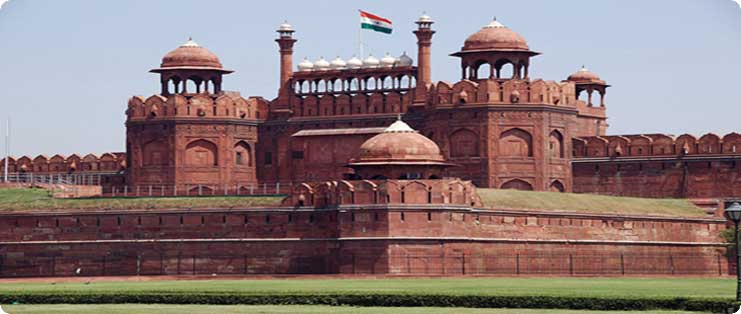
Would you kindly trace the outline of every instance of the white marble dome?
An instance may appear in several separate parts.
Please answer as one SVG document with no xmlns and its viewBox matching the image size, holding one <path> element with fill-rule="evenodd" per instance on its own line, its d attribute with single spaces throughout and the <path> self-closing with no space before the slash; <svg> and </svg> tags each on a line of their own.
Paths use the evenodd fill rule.
<svg viewBox="0 0 741 314">
<path fill-rule="evenodd" d="M 283 23 L 279 25 L 278 31 L 284 32 L 288 32 L 293 31 L 293 26 L 286 21 Z"/>
<path fill-rule="evenodd" d="M 327 61 L 322 57 L 321 57 L 316 61 L 314 62 L 314 66 L 316 70 L 320 70 L 320 71 L 324 70 L 328 70 L 330 67 L 331 66 L 329 62 Z"/>
<path fill-rule="evenodd" d="M 355 69 L 360 68 L 363 66 L 363 62 L 358 58 L 355 56 L 354 56 L 346 62 L 346 64 L 347 68 L 351 69 Z"/>
<path fill-rule="evenodd" d="M 380 62 L 379 60 L 372 55 L 369 55 L 368 57 L 363 60 L 363 67 L 370 68 L 375 68 L 379 66 Z"/>
<path fill-rule="evenodd" d="M 338 56 L 330 62 L 330 67 L 333 69 L 342 69 L 346 68 L 347 64 L 345 61 Z"/>
<path fill-rule="evenodd" d="M 298 70 L 304 72 L 313 70 L 314 66 L 314 64 L 306 58 L 304 58 L 298 65 Z"/>
<path fill-rule="evenodd" d="M 397 65 L 400 66 L 412 66 L 413 64 L 413 60 L 412 58 L 408 56 L 406 52 L 402 52 L 404 53 L 398 58 L 398 62 Z"/>
<path fill-rule="evenodd" d="M 387 68 L 392 67 L 396 64 L 397 60 L 388 53 L 386 53 L 386 55 L 380 60 L 380 64 L 382 68 L 383 67 Z"/>
</svg>

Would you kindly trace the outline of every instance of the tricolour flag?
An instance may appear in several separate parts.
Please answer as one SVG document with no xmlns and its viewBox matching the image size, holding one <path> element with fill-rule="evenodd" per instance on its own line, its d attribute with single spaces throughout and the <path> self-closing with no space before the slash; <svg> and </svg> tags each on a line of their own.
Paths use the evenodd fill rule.
<svg viewBox="0 0 741 314">
<path fill-rule="evenodd" d="M 361 26 L 362 29 L 368 29 L 383 33 L 388 34 L 392 33 L 392 22 L 389 20 L 367 12 L 360 10 L 360 14 Z"/>
</svg>

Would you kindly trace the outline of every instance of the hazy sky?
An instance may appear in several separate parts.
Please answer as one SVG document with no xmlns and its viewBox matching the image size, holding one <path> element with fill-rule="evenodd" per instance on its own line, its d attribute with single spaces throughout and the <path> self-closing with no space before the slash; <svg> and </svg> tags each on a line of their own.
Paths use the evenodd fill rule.
<svg viewBox="0 0 741 314">
<path fill-rule="evenodd" d="M 217 54 L 226 68 L 237 71 L 225 77 L 224 89 L 240 91 L 244 96 L 257 95 L 271 99 L 276 95 L 279 70 L 275 28 L 286 19 L 296 28 L 295 65 L 305 56 L 315 61 L 319 56 L 350 58 L 357 50 L 359 21 L 357 9 L 364 9 L 392 20 L 395 29 L 391 36 L 365 31 L 366 51 L 380 56 L 387 52 L 397 56 L 406 50 L 412 57 L 417 56 L 413 22 L 424 10 L 435 20 L 432 63 L 434 80 L 456 81 L 460 74 L 458 59 L 447 55 L 458 50 L 467 36 L 489 22 L 493 16 L 526 38 L 532 50 L 544 53 L 531 62 L 531 77 L 562 81 L 583 64 L 613 85 L 607 92 L 609 134 L 628 134 L 656 132 L 678 134 L 741 131 L 741 61 L 741 8 L 731 0 L 638 0 L 418 1 L 379 0 L 369 1 L 282 1 L 128 0 L 124 1 L 76 0 L 10 0 L 0 10 L 0 124 L 3 133 L 6 115 L 12 117 L 12 155 L 124 151 L 126 101 L 132 95 L 149 95 L 159 91 L 158 77 L 146 71 L 159 65 L 161 57 L 190 37 Z"/>
</svg>

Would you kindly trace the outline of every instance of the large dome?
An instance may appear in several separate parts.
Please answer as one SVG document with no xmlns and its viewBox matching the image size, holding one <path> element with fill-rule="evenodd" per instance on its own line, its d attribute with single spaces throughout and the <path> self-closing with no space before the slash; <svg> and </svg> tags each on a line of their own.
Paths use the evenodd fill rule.
<svg viewBox="0 0 741 314">
<path fill-rule="evenodd" d="M 444 164 L 444 158 L 441 153 L 439 147 L 433 141 L 414 130 L 401 120 L 398 120 L 388 127 L 384 132 L 373 137 L 364 142 L 360 148 L 360 154 L 358 158 L 352 161 L 351 165 L 370 164 Z"/>
<path fill-rule="evenodd" d="M 176 49 L 166 54 L 162 59 L 161 68 L 190 68 L 223 69 L 223 67 L 218 57 L 213 53 L 199 45 L 190 38 L 188 41 Z"/>
<path fill-rule="evenodd" d="M 477 32 L 468 37 L 464 42 L 463 51 L 490 50 L 512 50 L 529 51 L 529 47 L 525 39 L 520 35 L 495 20 Z"/>
</svg>

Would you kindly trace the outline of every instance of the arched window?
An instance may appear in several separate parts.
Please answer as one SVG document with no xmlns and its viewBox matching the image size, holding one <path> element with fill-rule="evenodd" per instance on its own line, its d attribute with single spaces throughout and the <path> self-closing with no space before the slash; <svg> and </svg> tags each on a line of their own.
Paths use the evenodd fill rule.
<svg viewBox="0 0 741 314">
<path fill-rule="evenodd" d="M 501 189 L 511 189 L 528 191 L 532 191 L 533 189 L 532 185 L 529 183 L 525 181 L 518 179 L 513 179 L 502 184 Z"/>
<path fill-rule="evenodd" d="M 252 166 L 252 150 L 249 144 L 244 141 L 240 141 L 234 146 L 235 160 L 235 165 L 240 166 Z"/>
<path fill-rule="evenodd" d="M 473 132 L 469 130 L 465 129 L 460 129 L 451 134 L 450 139 L 450 155 L 455 158 L 462 157 L 479 157 L 478 144 L 478 136 Z"/>
<path fill-rule="evenodd" d="M 366 90 L 375 90 L 376 88 L 376 78 L 372 77 L 367 79 L 366 80 L 366 84 L 365 82 Z"/>
<path fill-rule="evenodd" d="M 411 84 L 410 80 L 408 76 L 402 76 L 400 80 L 400 88 L 411 88 Z"/>
<path fill-rule="evenodd" d="M 218 166 L 218 153 L 217 146 L 213 143 L 209 141 L 200 139 L 202 140 L 197 140 L 190 143 L 186 146 L 185 157 L 185 164 L 188 166 Z"/>
<path fill-rule="evenodd" d="M 549 140 L 549 149 L 551 157 L 558 158 L 564 158 L 563 137 L 559 131 L 555 130 L 550 133 Z"/>
<path fill-rule="evenodd" d="M 564 192 L 565 190 L 564 185 L 558 180 L 554 180 L 550 185 L 549 190 L 552 192 Z"/>
<path fill-rule="evenodd" d="M 490 78 L 491 72 L 491 67 L 489 63 L 483 62 L 477 67 L 476 78 L 479 79 L 486 79 Z"/>
<path fill-rule="evenodd" d="M 507 131 L 501 134 L 498 147 L 500 156 L 511 157 L 533 157 L 532 144 L 532 136 L 527 132 L 518 128 L 507 130 Z"/>
</svg>

